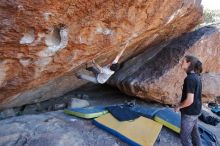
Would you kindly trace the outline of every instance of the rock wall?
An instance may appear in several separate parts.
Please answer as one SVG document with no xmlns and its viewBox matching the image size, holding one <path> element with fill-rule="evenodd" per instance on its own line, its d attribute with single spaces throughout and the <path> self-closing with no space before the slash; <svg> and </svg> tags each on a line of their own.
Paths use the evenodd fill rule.
<svg viewBox="0 0 220 146">
<path fill-rule="evenodd" d="M 41 0 L 35 1 L 17 0 L 13 1 L 1 0 L 0 7 L 0 78 L 0 109 L 9 107 L 18 106 L 33 102 L 38 102 L 50 98 L 59 96 L 83 84 L 85 82 L 80 82 L 73 77 L 73 73 L 81 68 L 85 68 L 85 64 L 94 59 L 101 64 L 105 64 L 109 62 L 114 58 L 115 54 L 123 48 L 126 43 L 128 43 L 127 49 L 121 61 L 123 61 L 133 57 L 147 48 L 147 47 L 178 36 L 185 32 L 189 31 L 202 21 L 202 13 L 201 0 L 173 0 L 147 0 L 149 1 L 139 0 L 135 1 L 131 0 L 67 0 Z"/>
<path fill-rule="evenodd" d="M 202 96 L 204 97 L 203 100 L 204 102 L 213 101 L 217 101 L 217 97 L 219 97 L 220 95 L 220 89 L 219 91 L 220 83 L 220 72 L 216 73 L 204 73 L 202 76 L 203 88 L 203 92 Z"/>
<path fill-rule="evenodd" d="M 182 88 L 183 81 L 186 75 L 184 71 L 181 68 L 180 63 L 185 55 L 193 55 L 198 57 L 203 63 L 203 72 L 207 74 L 202 74 L 203 84 L 203 94 L 204 100 L 211 100 L 215 97 L 220 95 L 219 89 L 220 80 L 219 82 L 220 64 L 220 41 L 219 43 L 220 35 L 220 25 L 214 26 L 209 26 L 201 28 L 193 32 L 188 33 L 167 43 L 162 44 L 151 48 L 139 55 L 126 62 L 121 70 L 119 71 L 109 80 L 109 84 L 116 86 L 123 92 L 133 96 L 139 97 L 148 100 L 152 100 L 163 103 L 168 104 L 173 104 L 177 103 L 180 99 Z M 155 53 L 156 52 L 153 50 L 163 50 Z"/>
</svg>

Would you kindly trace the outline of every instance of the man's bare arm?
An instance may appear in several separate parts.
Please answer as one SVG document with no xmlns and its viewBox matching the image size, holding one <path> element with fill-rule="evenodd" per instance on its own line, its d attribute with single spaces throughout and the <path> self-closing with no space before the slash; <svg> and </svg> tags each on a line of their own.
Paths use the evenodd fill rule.
<svg viewBox="0 0 220 146">
<path fill-rule="evenodd" d="M 189 106 L 193 103 L 194 99 L 194 94 L 192 93 L 187 93 L 187 98 L 182 102 L 175 108 L 175 111 L 178 111 L 182 108 L 188 107 Z"/>
<path fill-rule="evenodd" d="M 113 63 L 118 63 L 118 62 L 125 50 L 127 46 L 127 43 L 125 46 L 119 53 L 114 60 Z"/>
<path fill-rule="evenodd" d="M 95 66 L 98 70 L 99 69 L 100 72 L 102 70 L 102 67 L 99 65 L 93 60 L 92 61 L 92 62 Z"/>
</svg>

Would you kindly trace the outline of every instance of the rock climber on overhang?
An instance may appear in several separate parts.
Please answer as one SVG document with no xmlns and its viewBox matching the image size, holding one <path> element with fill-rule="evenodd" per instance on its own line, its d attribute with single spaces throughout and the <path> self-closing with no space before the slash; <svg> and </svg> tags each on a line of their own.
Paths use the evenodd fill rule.
<svg viewBox="0 0 220 146">
<path fill-rule="evenodd" d="M 87 75 L 85 74 L 81 74 L 81 73 L 76 74 L 77 78 L 89 81 L 97 84 L 98 83 L 102 84 L 106 83 L 109 78 L 117 71 L 120 69 L 120 64 L 118 62 L 124 52 L 126 48 L 128 43 L 126 43 L 125 47 L 122 49 L 113 61 L 113 62 L 103 67 L 102 67 L 99 65 L 93 60 L 92 62 L 94 66 L 92 66 L 85 69 L 92 72 L 96 75 L 94 76 Z"/>
</svg>

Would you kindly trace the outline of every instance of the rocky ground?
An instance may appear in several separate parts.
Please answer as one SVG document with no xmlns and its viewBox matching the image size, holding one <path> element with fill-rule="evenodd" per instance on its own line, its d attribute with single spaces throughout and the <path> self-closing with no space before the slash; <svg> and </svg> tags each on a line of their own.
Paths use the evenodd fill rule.
<svg viewBox="0 0 220 146">
<path fill-rule="evenodd" d="M 142 100 L 127 96 L 121 93 L 117 89 L 106 86 L 99 86 L 87 85 L 79 89 L 71 92 L 61 97 L 44 102 L 26 106 L 18 108 L 10 109 L 11 113 L 16 117 L 11 117 L 9 118 L 3 117 L 7 112 L 3 111 L 1 112 L 2 120 L 0 120 L 0 145 L 15 146 L 31 145 L 32 146 L 39 145 L 44 146 L 69 146 L 67 145 L 82 146 L 92 145 L 101 146 L 105 145 L 108 146 L 125 146 L 127 145 L 120 140 L 104 131 L 92 125 L 91 120 L 86 120 L 67 115 L 63 113 L 63 109 L 69 106 L 75 107 L 78 106 L 108 105 L 129 102 L 131 101 L 144 106 L 153 106 L 162 107 L 162 105 L 156 103 L 143 101 Z M 157 146 L 180 146 L 180 140 L 178 135 L 167 128 L 163 127 L 160 135 L 154 145 Z M 220 141 L 220 124 L 214 127 L 201 122 L 199 123 L 203 125 L 211 130 L 218 138 Z M 70 102 L 74 99 L 74 104 Z M 19 116 L 15 116 L 16 115 L 21 115 Z"/>
</svg>

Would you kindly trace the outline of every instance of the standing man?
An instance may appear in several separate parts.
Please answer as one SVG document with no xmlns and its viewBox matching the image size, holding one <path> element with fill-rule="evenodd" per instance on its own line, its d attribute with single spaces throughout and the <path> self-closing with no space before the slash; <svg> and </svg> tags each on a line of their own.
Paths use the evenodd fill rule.
<svg viewBox="0 0 220 146">
<path fill-rule="evenodd" d="M 175 107 L 176 112 L 180 111 L 181 113 L 181 129 L 180 134 L 181 142 L 183 146 L 202 146 L 200 135 L 198 129 L 198 117 L 201 111 L 202 105 L 201 97 L 202 89 L 202 85 L 200 73 L 202 72 L 202 64 L 196 57 L 188 55 L 189 56 L 185 56 L 181 65 L 182 69 L 187 73 L 187 77 L 184 80 L 184 82 L 182 92 L 182 96 L 180 104 Z"/>
</svg>

